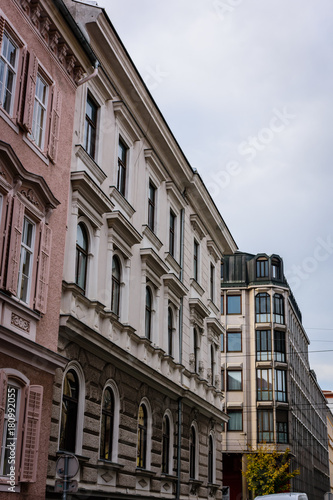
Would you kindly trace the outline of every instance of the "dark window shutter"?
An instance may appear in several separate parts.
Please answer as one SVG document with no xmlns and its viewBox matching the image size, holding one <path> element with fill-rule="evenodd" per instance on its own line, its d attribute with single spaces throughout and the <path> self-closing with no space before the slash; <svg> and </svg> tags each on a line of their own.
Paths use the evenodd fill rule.
<svg viewBox="0 0 333 500">
<path fill-rule="evenodd" d="M 23 125 L 26 130 L 31 133 L 32 128 L 33 110 L 34 106 L 36 85 L 38 68 L 38 60 L 35 54 L 32 51 L 29 55 L 29 63 L 28 68 L 27 83 L 25 99 L 25 103 L 23 117 Z"/>
<path fill-rule="evenodd" d="M 4 200 L 4 204 L 2 210 L 2 218 L 0 226 L 0 232 L 1 230 L 0 239 L 0 288 L 4 288 L 5 284 L 7 265 L 7 257 L 8 243 L 9 227 L 12 202 L 12 197 L 9 193 Z"/>
<path fill-rule="evenodd" d="M 27 388 L 27 396 L 25 416 L 22 450 L 21 460 L 20 481 L 23 482 L 35 482 L 37 474 L 38 455 L 40 430 L 42 410 L 43 388 L 42 386 L 33 385 Z"/>
<path fill-rule="evenodd" d="M 27 72 L 28 68 L 27 61 L 27 51 L 24 46 L 21 50 L 20 69 L 18 85 L 17 102 L 17 121 L 19 125 L 23 126 L 23 117 L 25 102 L 25 93 L 27 82 Z"/>
<path fill-rule="evenodd" d="M 52 89 L 52 108 L 50 114 L 50 120 L 49 141 L 47 154 L 50 159 L 55 164 L 57 160 L 58 147 L 60 128 L 60 116 L 61 104 L 62 98 L 60 90 L 53 86 Z"/>
<path fill-rule="evenodd" d="M 24 217 L 25 208 L 23 203 L 16 197 L 14 197 L 13 202 L 13 209 L 11 229 L 8 263 L 6 286 L 7 290 L 16 296 L 17 290 L 21 247 L 22 233 Z"/>
</svg>

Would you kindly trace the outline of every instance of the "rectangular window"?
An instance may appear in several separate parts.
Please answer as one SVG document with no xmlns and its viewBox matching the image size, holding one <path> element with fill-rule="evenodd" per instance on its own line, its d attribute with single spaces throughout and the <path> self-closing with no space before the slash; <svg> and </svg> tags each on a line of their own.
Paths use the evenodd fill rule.
<svg viewBox="0 0 333 500">
<path fill-rule="evenodd" d="M 257 401 L 272 401 L 272 369 L 257 369 Z"/>
<path fill-rule="evenodd" d="M 193 268 L 194 278 L 197 282 L 198 281 L 199 275 L 199 244 L 195 239 L 194 242 L 193 261 Z"/>
<path fill-rule="evenodd" d="M 33 110 L 32 127 L 32 131 L 29 137 L 31 138 L 40 149 L 44 148 L 45 135 L 46 125 L 47 106 L 48 100 L 49 86 L 39 73 L 37 73 L 37 77 L 36 84 L 34 105 Z"/>
<path fill-rule="evenodd" d="M 8 382 L 6 396 L 6 406 L 4 418 L 3 430 L 1 448 L 2 452 L 0 455 L 0 476 L 6 476 L 10 474 L 11 452 L 10 444 L 17 440 L 19 405 L 20 400 L 19 395 L 20 389 Z M 7 409 L 10 402 L 10 411 Z"/>
<path fill-rule="evenodd" d="M 286 362 L 286 349 L 285 336 L 285 332 L 283 331 L 275 330 L 274 333 L 274 355 L 275 361 L 282 362 Z"/>
<path fill-rule="evenodd" d="M 169 252 L 174 258 L 175 254 L 175 233 L 176 219 L 176 215 L 170 209 L 169 233 Z"/>
<path fill-rule="evenodd" d="M 118 160 L 117 183 L 117 188 L 120 193 L 125 197 L 126 175 L 127 163 L 128 149 L 127 147 L 121 139 L 119 139 L 118 150 Z"/>
<path fill-rule="evenodd" d="M 227 314 L 241 314 L 241 296 L 239 295 L 228 295 L 227 298 Z"/>
<path fill-rule="evenodd" d="M 220 278 L 222 282 L 224 279 L 224 264 L 225 263 L 221 262 L 220 273 Z"/>
<path fill-rule="evenodd" d="M 243 429 L 243 419 L 242 410 L 228 410 L 229 422 L 228 420 L 227 429 L 229 431 L 242 431 Z"/>
<path fill-rule="evenodd" d="M 268 260 L 263 258 L 261 258 L 256 261 L 256 270 L 257 278 L 269 277 L 268 276 Z"/>
<path fill-rule="evenodd" d="M 4 32 L 3 35 L 0 60 L 0 105 L 7 113 L 11 115 L 13 111 L 14 94 L 15 90 L 17 68 L 18 52 L 18 48 L 6 32 Z"/>
<path fill-rule="evenodd" d="M 148 226 L 153 232 L 155 229 L 155 205 L 156 189 L 152 182 L 150 180 L 149 185 L 148 208 Z"/>
<path fill-rule="evenodd" d="M 287 444 L 288 442 L 288 412 L 279 410 L 276 413 L 276 421 L 277 437 L 277 441 L 278 443 Z"/>
<path fill-rule="evenodd" d="M 272 359 L 271 333 L 271 330 L 257 330 L 256 333 L 256 360 L 259 361 L 267 361 Z"/>
<path fill-rule="evenodd" d="M 221 352 L 225 351 L 224 350 L 224 335 L 223 332 L 220 336 L 220 343 L 221 345 L 220 344 Z"/>
<path fill-rule="evenodd" d="M 224 391 L 225 389 L 224 377 L 225 373 L 224 369 L 221 369 L 221 391 Z"/>
<path fill-rule="evenodd" d="M 271 313 L 270 302 L 270 295 L 266 293 L 260 293 L 256 295 L 255 303 L 256 319 L 257 324 L 258 323 L 266 323 L 271 321 L 271 316 L 270 311 Z"/>
<path fill-rule="evenodd" d="M 240 370 L 228 370 L 227 373 L 227 390 L 230 391 L 242 391 L 242 371 Z"/>
<path fill-rule="evenodd" d="M 272 275 L 273 279 L 281 279 L 281 271 L 280 262 L 277 260 L 273 260 L 272 263 Z"/>
<path fill-rule="evenodd" d="M 274 441 L 273 417 L 273 412 L 270 410 L 258 410 L 257 416 L 258 430 L 258 443 L 270 443 Z"/>
<path fill-rule="evenodd" d="M 227 332 L 227 351 L 230 352 L 241 352 L 242 350 L 242 337 L 241 332 Z"/>
<path fill-rule="evenodd" d="M 215 268 L 213 264 L 211 264 L 210 267 L 210 299 L 213 303 L 214 302 L 215 294 L 214 295 L 215 281 Z"/>
<path fill-rule="evenodd" d="M 98 108 L 96 104 L 88 94 L 86 103 L 85 126 L 84 147 L 88 154 L 95 160 L 96 148 L 97 121 L 97 112 Z"/>
<path fill-rule="evenodd" d="M 18 293 L 19 299 L 28 304 L 30 295 L 32 270 L 33 264 L 34 236 L 35 238 L 35 225 L 28 219 L 24 217 L 22 237 L 21 245 L 20 260 L 19 272 L 18 281 Z"/>
<path fill-rule="evenodd" d="M 221 306 L 221 315 L 225 314 L 224 313 L 224 297 L 225 296 L 221 295 L 220 308 Z"/>
<path fill-rule="evenodd" d="M 276 400 L 282 402 L 287 402 L 286 381 L 286 372 L 283 370 L 275 370 L 275 392 Z"/>
<path fill-rule="evenodd" d="M 284 301 L 283 296 L 279 294 L 275 294 L 274 297 L 273 301 L 274 307 L 273 321 L 276 323 L 280 324 L 284 324 Z"/>
</svg>

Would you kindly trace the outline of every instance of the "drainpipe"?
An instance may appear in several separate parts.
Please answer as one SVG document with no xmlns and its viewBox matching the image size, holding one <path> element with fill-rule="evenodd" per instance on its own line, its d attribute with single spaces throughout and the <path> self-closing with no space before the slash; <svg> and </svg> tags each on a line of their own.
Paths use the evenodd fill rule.
<svg viewBox="0 0 333 500">
<path fill-rule="evenodd" d="M 80 80 L 77 84 L 77 86 L 79 86 L 83 84 L 97 76 L 98 72 L 99 63 L 96 59 L 94 67 L 94 72 Z"/>
<path fill-rule="evenodd" d="M 176 496 L 176 500 L 180 499 L 181 466 L 181 443 L 182 415 L 182 397 L 179 397 L 178 402 L 178 431 L 177 454 L 177 473 Z M 182 283 L 183 280 L 183 270 L 184 248 L 184 209 L 182 209 L 180 213 L 180 273 L 179 278 Z M 183 298 L 182 296 L 180 301 L 179 320 L 179 363 L 182 364 L 182 349 L 183 327 Z M 183 375 L 181 372 L 181 386 L 183 381 Z"/>
</svg>

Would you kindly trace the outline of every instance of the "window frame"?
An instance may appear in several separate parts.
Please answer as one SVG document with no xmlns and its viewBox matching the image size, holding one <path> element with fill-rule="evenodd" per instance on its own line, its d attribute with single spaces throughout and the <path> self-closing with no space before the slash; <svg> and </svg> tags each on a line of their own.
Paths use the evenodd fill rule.
<svg viewBox="0 0 333 500">
<path fill-rule="evenodd" d="M 271 296 L 266 292 L 259 292 L 255 297 L 255 319 L 256 323 L 270 323 L 271 321 Z"/>
<path fill-rule="evenodd" d="M 241 315 L 242 313 L 242 296 L 243 295 L 239 294 L 228 295 L 230 294 L 226 295 L 227 300 L 226 309 L 227 309 L 226 312 L 227 315 Z M 236 299 L 237 297 L 239 300 L 239 307 L 236 312 L 230 312 L 231 307 L 231 303 L 232 299 Z M 234 307 L 233 305 L 232 310 Z"/>
<path fill-rule="evenodd" d="M 279 369 L 275 369 L 275 399 L 276 401 L 285 403 L 288 402 L 287 385 L 287 374 L 286 370 Z"/>
<path fill-rule="evenodd" d="M 274 329 L 274 357 L 275 361 L 280 362 L 286 362 L 286 336 L 285 331 Z"/>
<path fill-rule="evenodd" d="M 101 418 L 100 446 L 99 455 L 99 459 L 107 461 L 112 461 L 113 459 L 114 436 L 115 418 L 115 398 L 113 390 L 110 386 L 105 386 L 102 397 Z M 111 396 L 110 400 L 111 402 L 111 410 L 105 409 L 105 395 L 107 391 Z M 107 427 L 108 429 L 109 438 L 107 439 L 104 437 L 108 434 L 106 433 Z M 108 458 L 106 451 L 106 445 L 108 445 Z"/>
<path fill-rule="evenodd" d="M 233 415 L 240 415 L 241 417 L 241 425 L 236 428 L 230 428 L 233 423 L 234 425 L 232 418 L 230 418 L 227 424 L 227 431 L 230 432 L 242 432 L 243 430 L 243 411 L 240 409 L 228 409 L 227 414 L 230 417 Z"/>
<path fill-rule="evenodd" d="M 211 264 L 210 262 L 210 299 L 214 304 L 215 296 L 215 267 L 212 262 Z"/>
<path fill-rule="evenodd" d="M 169 227 L 169 254 L 173 257 L 175 258 L 176 252 L 176 223 L 177 217 L 173 210 L 171 209 L 170 208 Z"/>
<path fill-rule="evenodd" d="M 155 233 L 156 225 L 156 200 L 157 188 L 156 186 L 151 179 L 149 179 L 148 192 L 148 224 L 147 224 L 150 230 L 154 233 Z"/>
<path fill-rule="evenodd" d="M 263 368 L 261 367 L 256 369 L 256 375 L 257 385 L 256 389 L 257 397 L 257 401 L 273 401 L 273 383 L 272 374 L 273 376 L 272 368 Z M 263 376 L 266 371 L 267 377 Z M 267 388 L 265 388 L 265 384 L 267 384 Z"/>
<path fill-rule="evenodd" d="M 150 286 L 146 285 L 145 292 L 145 337 L 149 340 L 153 339 L 152 338 L 152 323 L 153 303 L 153 294 L 151 289 Z M 147 299 L 149 296 L 149 305 Z"/>
<path fill-rule="evenodd" d="M 20 58 L 20 51 L 22 48 L 18 42 L 16 37 L 12 36 L 11 31 L 8 27 L 5 21 L 5 26 L 3 30 L 3 36 L 1 46 L 0 61 L 3 61 L 4 68 L 3 80 L 0 84 L 1 88 L 0 97 L 0 103 L 1 109 L 11 117 L 13 117 L 16 103 L 17 83 Z M 4 38 L 6 37 L 14 47 L 16 51 L 15 56 L 15 65 L 13 66 L 6 56 L 5 57 L 3 53 L 4 47 Z M 6 109 L 4 105 L 6 100 L 5 94 L 8 87 L 8 66 L 14 75 L 12 83 L 12 90 L 10 93 L 10 102 L 9 109 Z"/>
<path fill-rule="evenodd" d="M 268 259 L 265 257 L 260 257 L 256 259 L 256 277 L 260 279 L 264 278 L 268 278 Z"/>
<path fill-rule="evenodd" d="M 85 223 L 81 221 L 79 221 L 76 227 L 77 232 L 76 241 L 76 247 L 75 270 L 75 282 L 77 286 L 79 286 L 85 295 L 87 288 L 88 261 L 89 251 L 89 234 L 88 229 Z M 80 227 L 83 236 L 83 240 L 86 240 L 86 244 L 87 248 L 83 248 L 82 246 L 78 244 L 78 228 Z M 81 257 L 83 257 L 84 266 L 83 272 L 80 270 L 81 266 Z M 84 278 L 83 283 L 83 288 L 80 283 L 81 280 L 79 278 L 83 275 Z"/>
<path fill-rule="evenodd" d="M 119 317 L 120 315 L 121 288 L 121 275 L 122 269 L 120 260 L 117 255 L 113 255 L 112 260 L 112 275 L 111 298 L 111 311 Z M 116 265 L 114 268 L 114 263 L 117 263 L 119 276 L 116 275 Z"/>
<path fill-rule="evenodd" d="M 256 329 L 256 361 L 272 361 L 272 333 L 270 329 Z M 265 333 L 266 339 L 262 338 Z M 265 350 L 264 348 L 266 344 L 267 348 Z"/>
<path fill-rule="evenodd" d="M 198 446 L 198 435 L 196 427 L 193 422 L 190 428 L 189 445 L 189 477 L 191 482 L 191 480 L 195 480 L 197 479 L 198 469 L 198 463 L 197 465 L 198 457 L 198 452 L 197 454 Z"/>
<path fill-rule="evenodd" d="M 257 409 L 257 443 L 274 443 L 274 419 L 273 410 L 269 409 Z M 266 414 L 268 417 L 267 421 L 268 425 L 266 429 L 264 426 L 264 418 Z"/>
<path fill-rule="evenodd" d="M 118 147 L 117 170 L 117 182 L 116 186 L 118 191 L 125 197 L 126 193 L 127 185 L 128 159 L 129 153 L 129 147 L 119 134 L 118 143 Z M 121 149 L 124 154 L 124 160 L 119 154 Z"/>
<path fill-rule="evenodd" d="M 31 296 L 31 291 L 32 285 L 34 281 L 34 263 L 35 259 L 34 256 L 36 241 L 36 224 L 25 212 L 23 219 L 22 235 L 21 242 L 20 255 L 20 259 L 18 277 L 17 295 L 18 299 L 28 305 L 30 304 Z M 32 228 L 32 232 L 31 237 L 32 243 L 30 247 L 23 241 L 25 233 L 25 223 L 29 224 Z M 30 262 L 29 265 L 28 274 L 24 273 L 24 260 L 23 256 L 28 254 Z M 26 291 L 26 297 L 23 297 L 23 281 L 25 277 L 28 284 Z"/>
<path fill-rule="evenodd" d="M 173 355 L 173 343 L 174 345 L 173 338 L 173 330 L 174 328 L 173 323 L 174 325 L 173 313 L 172 309 L 169 305 L 168 310 L 168 352 L 167 350 L 168 355 L 172 357 Z"/>
<path fill-rule="evenodd" d="M 200 250 L 200 246 L 199 242 L 195 239 L 194 238 L 193 249 L 193 276 L 195 281 L 199 282 L 199 268 Z"/>
<path fill-rule="evenodd" d="M 35 145 L 38 148 L 42 151 L 45 151 L 46 134 L 48 126 L 47 120 L 48 116 L 48 108 L 50 104 L 50 84 L 40 70 L 38 69 L 36 77 L 36 83 L 34 101 L 31 134 L 30 132 L 29 137 Z M 43 102 L 38 94 L 40 85 L 44 85 L 45 91 L 45 96 Z M 40 129 L 42 132 L 37 133 Z"/>
<path fill-rule="evenodd" d="M 59 430 L 59 450 L 64 451 L 75 453 L 76 451 L 77 437 L 78 425 L 77 427 L 79 408 L 80 384 L 78 374 L 75 369 L 71 366 L 66 372 L 64 376 L 63 385 L 62 397 L 61 404 L 61 414 Z M 72 397 L 69 395 L 65 394 L 65 388 L 66 380 L 69 374 L 73 374 L 76 387 L 77 397 Z M 71 416 L 73 412 L 74 418 L 70 418 L 66 417 L 66 421 L 64 423 L 63 418 L 63 409 L 67 405 L 63 402 L 66 401 L 72 406 L 71 411 Z M 68 425 L 67 422 L 71 422 Z"/>
<path fill-rule="evenodd" d="M 284 298 L 282 294 L 276 293 L 275 293 L 273 297 L 273 322 L 277 324 L 285 324 L 285 315 Z"/>
<path fill-rule="evenodd" d="M 97 145 L 98 118 L 99 108 L 100 108 L 97 102 L 88 90 L 85 103 L 84 136 L 84 148 L 87 153 L 92 159 L 96 161 Z M 92 119 L 87 112 L 87 107 L 89 103 L 92 109 L 95 116 Z"/>
<path fill-rule="evenodd" d="M 170 454 L 171 430 L 170 419 L 168 414 L 164 414 L 162 421 L 162 464 L 161 468 L 162 470 L 162 474 L 170 474 Z"/>
<path fill-rule="evenodd" d="M 227 348 L 226 352 L 242 352 L 242 332 L 240 331 L 227 331 L 227 344 L 226 348 Z M 240 340 L 240 349 L 230 349 L 229 345 L 230 343 L 230 336 L 235 335 L 237 334 L 239 336 Z"/>
<path fill-rule="evenodd" d="M 235 370 L 237 369 L 227 369 L 227 391 L 232 392 L 242 392 L 243 390 L 243 370 L 241 369 Z M 240 381 L 235 379 L 232 379 L 236 381 L 233 383 L 239 384 L 236 388 L 232 388 L 232 386 L 230 378 L 232 373 L 236 374 L 234 373 L 240 374 Z"/>
</svg>

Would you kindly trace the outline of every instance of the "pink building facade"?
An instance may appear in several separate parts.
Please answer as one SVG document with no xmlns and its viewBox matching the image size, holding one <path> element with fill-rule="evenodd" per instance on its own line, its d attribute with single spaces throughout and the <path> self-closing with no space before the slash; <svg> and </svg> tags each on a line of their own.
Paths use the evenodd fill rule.
<svg viewBox="0 0 333 500">
<path fill-rule="evenodd" d="M 65 366 L 67 360 L 57 354 L 58 330 L 68 199 L 75 93 L 85 65 L 90 66 L 91 62 L 80 48 L 79 33 L 74 31 L 65 20 L 66 11 L 62 2 L 17 0 L 9 0 L 0 4 L 0 273 L 0 494 L 3 500 L 16 498 L 37 499 L 45 498 L 45 488 L 51 419 L 53 381 L 56 368 Z"/>
</svg>

